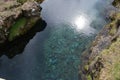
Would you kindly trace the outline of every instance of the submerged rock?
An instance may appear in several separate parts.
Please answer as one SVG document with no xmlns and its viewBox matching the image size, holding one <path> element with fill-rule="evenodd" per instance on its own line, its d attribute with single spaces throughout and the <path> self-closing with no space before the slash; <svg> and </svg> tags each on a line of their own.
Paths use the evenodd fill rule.
<svg viewBox="0 0 120 80">
<path fill-rule="evenodd" d="M 41 19 L 41 18 L 40 14 L 42 9 L 39 4 L 40 3 L 44 0 L 1 0 L 0 3 L 0 55 L 6 54 L 7 55 L 10 57 L 12 57 L 9 55 L 13 55 L 12 56 L 21 52 L 22 52 L 22 51 L 27 43 L 29 40 L 27 39 L 31 39 L 35 34 L 35 33 L 44 29 L 46 25 L 45 21 Z M 18 45 L 19 46 L 21 45 L 22 50 L 20 49 L 19 49 Z M 24 43 L 24 47 L 23 47 L 22 43 L 23 43 Z M 39 22 L 39 26 L 38 23 L 38 21 Z M 19 42 L 20 42 L 21 42 L 20 45 Z M 34 25 L 36 25 L 37 23 L 37 26 Z M 24 42 L 22 42 L 23 40 Z M 16 43 L 17 41 L 18 43 Z M 36 2 L 37 1 L 39 2 Z"/>
<path fill-rule="evenodd" d="M 102 30 L 97 36 L 95 40 L 91 46 L 90 49 L 84 52 L 82 57 L 84 57 L 81 59 L 85 62 L 81 62 L 83 63 L 80 68 L 81 69 L 80 74 L 80 78 L 83 80 L 118 80 L 120 79 L 119 74 L 120 76 L 120 65 L 119 63 L 120 59 L 119 61 L 120 52 L 119 47 L 120 49 L 120 13 L 119 11 L 116 11 L 111 14 L 109 20 L 110 18 L 110 23 L 103 28 Z M 120 1 L 118 0 L 114 0 L 113 4 L 114 4 L 115 7 L 118 7 L 118 10 L 120 9 L 119 4 L 120 6 Z"/>
</svg>

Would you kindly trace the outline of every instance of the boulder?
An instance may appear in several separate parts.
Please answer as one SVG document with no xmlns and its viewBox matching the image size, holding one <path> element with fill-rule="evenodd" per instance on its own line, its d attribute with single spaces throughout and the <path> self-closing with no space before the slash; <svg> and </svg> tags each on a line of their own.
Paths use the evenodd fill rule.
<svg viewBox="0 0 120 80">
<path fill-rule="evenodd" d="M 30 39 L 35 35 L 36 32 L 40 31 L 44 29 L 46 25 L 45 21 L 43 20 L 42 19 L 40 15 L 42 8 L 40 6 L 40 2 L 41 4 L 43 0 L 1 0 L 0 3 L 0 55 L 6 54 L 8 55 L 12 55 L 14 54 L 14 55 L 19 53 L 22 52 L 22 51 L 29 40 Z M 21 48 L 20 50 L 18 46 L 18 51 L 14 51 L 16 49 L 13 49 L 14 48 L 15 48 L 17 48 L 13 46 L 16 46 L 17 45 L 21 45 L 22 44 L 17 44 L 15 45 L 15 43 L 21 40 L 22 41 L 23 41 L 22 39 L 24 39 L 24 40 L 25 41 L 20 43 L 22 43 L 26 42 L 23 47 L 22 46 L 22 50 Z M 12 48 L 12 50 L 10 50 L 11 48 L 12 46 L 13 48 Z M 13 53 L 13 54 L 11 54 L 12 52 L 13 51 Z M 38 23 L 38 21 L 39 22 L 39 26 Z M 38 28 L 38 30 L 35 29 Z M 37 23 L 37 26 L 34 25 L 36 25 Z M 32 29 L 33 31 L 30 30 Z M 30 35 L 33 34 L 34 34 L 34 35 Z M 25 39 L 24 38 L 25 37 L 26 37 Z M 9 45 L 9 49 L 8 47 Z M 7 51 L 9 52 L 5 52 Z M 11 51 L 10 53 L 9 51 Z M 26 41 L 25 40 L 26 39 Z"/>
</svg>

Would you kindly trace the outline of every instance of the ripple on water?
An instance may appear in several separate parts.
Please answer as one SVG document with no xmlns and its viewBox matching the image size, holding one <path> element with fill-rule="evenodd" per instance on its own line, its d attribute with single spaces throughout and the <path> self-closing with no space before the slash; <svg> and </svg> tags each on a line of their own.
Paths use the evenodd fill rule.
<svg viewBox="0 0 120 80">
<path fill-rule="evenodd" d="M 75 30 L 68 25 L 63 24 L 61 25 L 56 25 L 57 27 L 52 31 L 51 31 L 49 39 L 45 41 L 44 51 L 45 55 L 46 63 L 46 73 L 45 80 L 50 80 L 48 79 L 53 80 L 79 80 L 77 79 L 78 77 L 78 65 L 80 64 L 80 60 L 79 58 L 81 54 L 81 52 L 85 50 L 88 46 L 86 46 L 92 39 L 94 37 L 90 36 L 84 36 L 83 34 L 75 32 Z"/>
</svg>

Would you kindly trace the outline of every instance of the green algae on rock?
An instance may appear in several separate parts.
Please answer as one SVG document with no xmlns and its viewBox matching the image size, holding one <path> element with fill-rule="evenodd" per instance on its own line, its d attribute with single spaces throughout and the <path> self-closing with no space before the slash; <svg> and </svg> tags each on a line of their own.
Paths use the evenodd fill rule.
<svg viewBox="0 0 120 80">
<path fill-rule="evenodd" d="M 20 36 L 22 33 L 21 34 L 22 27 L 23 29 L 25 25 L 27 20 L 25 19 L 27 18 L 22 18 L 18 20 L 17 20 L 15 24 L 14 23 L 10 30 L 9 39 L 9 41 L 12 41 L 16 36 Z"/>
<path fill-rule="evenodd" d="M 24 17 L 19 19 L 14 23 L 16 24 L 13 24 L 13 25 L 10 29 L 9 37 L 8 40 L 11 41 L 18 37 L 19 36 L 21 36 L 25 34 L 25 32 L 26 34 L 28 30 L 29 30 L 35 25 L 36 21 L 38 21 L 39 18 L 35 17 L 37 18 L 31 18 L 29 19 L 28 17 L 28 19 Z"/>
<path fill-rule="evenodd" d="M 13 31 L 13 27 L 11 30 L 11 27 L 16 26 L 20 24 L 20 27 L 22 23 L 20 23 L 25 21 L 24 20 L 24 19 L 20 21 L 19 19 L 25 17 L 23 18 L 28 18 L 27 20 L 31 19 L 32 17 L 33 19 L 33 23 L 35 18 L 35 22 L 39 19 L 41 19 L 40 15 L 41 9 L 41 8 L 35 0 L 24 0 L 25 1 L 24 4 L 20 4 L 18 1 L 14 0 L 7 0 L 9 1 L 4 2 L 6 1 L 0 1 L 1 6 L 0 9 L 0 26 L 2 26 L 1 29 L 4 33 L 3 35 L 6 34 L 5 37 L 6 39 L 5 40 L 9 39 L 8 38 L 9 33 L 11 36 L 11 31 Z M 24 27 L 25 26 L 30 24 L 30 22 L 28 21 L 25 22 L 27 24 L 23 26 L 23 25 L 22 25 L 25 31 L 25 29 L 28 29 Z M 14 30 L 17 29 L 19 28 L 14 28 Z M 21 0 L 19 0 L 21 1 L 23 0 Z M 31 26 L 33 26 L 32 24 Z"/>
<path fill-rule="evenodd" d="M 40 12 L 41 13 L 42 8 L 39 5 L 43 0 L 7 0 L 7 1 L 4 1 L 2 0 L 0 1 L 0 55 L 1 55 L 6 52 L 6 55 L 10 55 L 10 54 L 8 54 L 8 53 L 12 53 L 12 52 L 9 52 L 10 50 L 9 49 L 10 49 L 10 46 L 16 48 L 15 46 L 20 44 L 17 44 L 15 42 L 22 41 L 22 39 L 24 39 L 25 44 L 22 45 L 22 47 L 25 47 L 25 44 L 27 44 L 27 42 L 29 41 L 28 39 L 31 39 L 34 35 L 32 35 L 32 33 L 35 34 L 35 32 L 41 31 L 45 27 L 46 23 L 44 22 L 44 20 L 42 20 Z M 34 26 L 36 23 L 38 24 L 37 22 L 39 21 L 39 25 L 41 25 L 41 26 L 39 26 L 37 25 L 37 27 Z M 21 50 L 23 50 L 23 48 L 17 51 L 16 52 L 17 55 Z M 15 52 L 13 50 L 15 49 L 13 49 L 11 51 L 13 51 L 14 54 L 15 56 Z M 26 38 L 26 42 L 24 36 L 25 36 L 29 38 Z M 34 31 L 31 31 L 32 28 Z M 36 30 L 36 28 L 38 28 L 38 30 Z M 32 33 L 28 33 L 28 32 L 32 32 Z M 13 43 L 17 45 L 13 45 Z M 39 29 L 38 27 L 40 27 Z M 9 48 L 7 46 L 9 46 Z M 8 53 L 6 51 L 8 51 Z M 5 50 L 5 49 L 7 49 Z M 38 2 L 37 2 L 38 1 Z M 35 29 L 35 30 L 34 30 Z M 12 55 L 12 54 L 11 55 Z"/>
</svg>

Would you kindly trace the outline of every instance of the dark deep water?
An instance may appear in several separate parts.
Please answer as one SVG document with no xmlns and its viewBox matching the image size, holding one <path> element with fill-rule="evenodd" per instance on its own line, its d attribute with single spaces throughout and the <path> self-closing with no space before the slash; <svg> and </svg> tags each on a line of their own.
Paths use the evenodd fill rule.
<svg viewBox="0 0 120 80">
<path fill-rule="evenodd" d="M 109 5 L 110 1 L 111 0 L 68 0 L 70 1 L 62 0 L 45 0 L 43 4 L 41 5 L 43 9 L 42 11 L 42 15 L 43 19 L 47 22 L 47 26 L 45 30 L 36 34 L 36 36 L 29 42 L 24 51 L 22 54 L 18 55 L 12 59 L 8 59 L 5 55 L 0 60 L 0 76 L 1 78 L 5 78 L 7 80 L 78 80 L 78 69 L 80 62 L 80 56 L 83 51 L 87 48 L 88 48 L 95 36 L 101 29 L 106 23 L 105 16 L 105 11 L 112 6 Z"/>
</svg>

